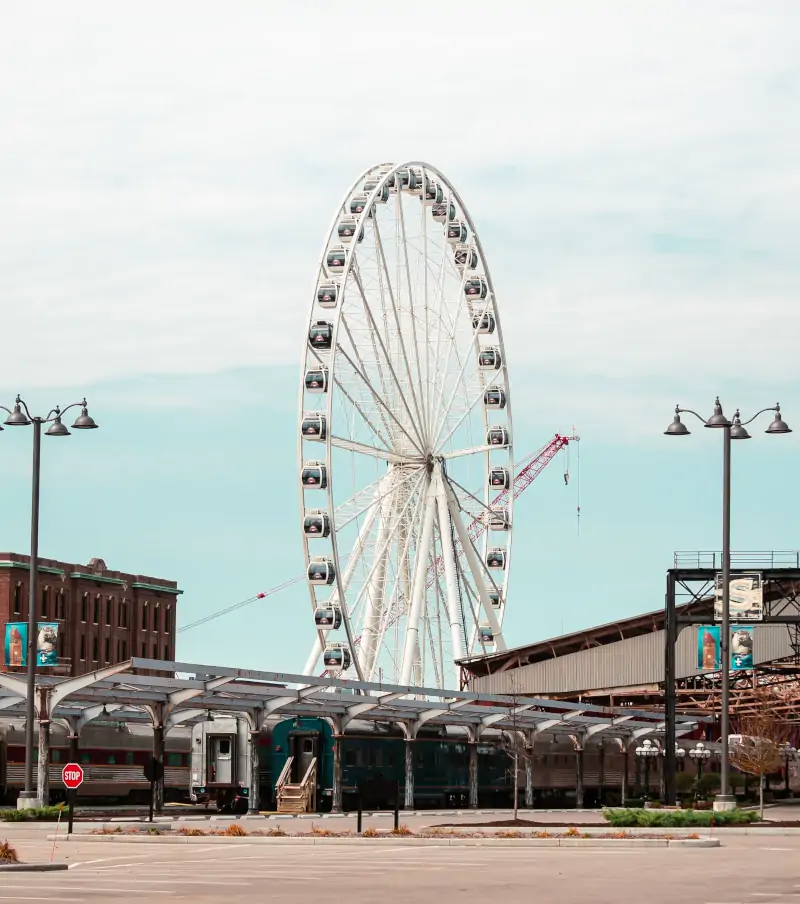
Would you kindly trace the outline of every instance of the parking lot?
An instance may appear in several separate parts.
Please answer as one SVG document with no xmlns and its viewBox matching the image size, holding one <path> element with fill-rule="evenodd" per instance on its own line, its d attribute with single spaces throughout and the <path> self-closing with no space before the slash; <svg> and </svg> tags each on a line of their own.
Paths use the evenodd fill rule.
<svg viewBox="0 0 800 904">
<path fill-rule="evenodd" d="M 48 873 L 7 873 L 0 876 L 0 901 L 39 902 L 127 902 L 170 897 L 199 904 L 251 904 L 256 901 L 318 902 L 322 900 L 360 902 L 421 902 L 458 900 L 459 904 L 500 900 L 514 904 L 535 899 L 556 904 L 619 904 L 622 888 L 647 899 L 648 904 L 769 904 L 800 899 L 800 839 L 775 836 L 763 839 L 739 836 L 730 838 L 718 849 L 573 849 L 405 847 L 399 842 L 384 842 L 378 847 L 340 845 L 328 847 L 273 846 L 243 840 L 224 845 L 175 845 L 81 842 L 59 843 L 55 859 L 70 863 L 69 871 Z M 7 834 L 24 860 L 49 860 L 52 847 L 46 826 L 9 826 Z"/>
</svg>

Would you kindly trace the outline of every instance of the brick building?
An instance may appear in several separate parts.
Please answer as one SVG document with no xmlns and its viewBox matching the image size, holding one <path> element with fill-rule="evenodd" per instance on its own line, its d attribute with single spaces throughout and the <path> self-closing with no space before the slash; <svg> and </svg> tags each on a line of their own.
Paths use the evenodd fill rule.
<svg viewBox="0 0 800 904">
<path fill-rule="evenodd" d="M 58 647 L 59 666 L 47 669 L 50 673 L 75 676 L 137 656 L 166 660 L 174 660 L 178 597 L 182 592 L 173 581 L 109 570 L 102 559 L 93 558 L 87 566 L 40 558 L 36 620 L 59 622 Z M 30 572 L 30 556 L 0 552 L 0 619 L 5 637 L 6 622 L 27 622 Z M 2 669 L 17 671 L 6 666 L 3 659 Z"/>
</svg>

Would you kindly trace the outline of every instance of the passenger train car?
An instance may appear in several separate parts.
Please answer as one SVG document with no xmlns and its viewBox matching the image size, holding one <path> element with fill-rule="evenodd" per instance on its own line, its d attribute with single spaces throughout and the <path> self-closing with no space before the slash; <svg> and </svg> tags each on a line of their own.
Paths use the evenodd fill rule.
<svg viewBox="0 0 800 904">
<path fill-rule="evenodd" d="M 79 800 L 133 804 L 149 803 L 150 786 L 144 775 L 144 767 L 153 755 L 153 730 L 149 724 L 106 720 L 93 720 L 83 728 L 79 742 L 77 760 L 83 766 L 85 778 L 79 792 Z M 24 784 L 24 722 L 19 719 L 0 725 L 0 791 L 4 803 L 13 805 Z M 167 734 L 165 741 L 165 801 L 179 801 L 188 799 L 190 735 L 188 728 L 177 727 Z M 65 791 L 61 778 L 63 766 L 72 759 L 65 726 L 55 722 L 51 725 L 49 774 L 51 804 L 65 799 Z"/>
</svg>

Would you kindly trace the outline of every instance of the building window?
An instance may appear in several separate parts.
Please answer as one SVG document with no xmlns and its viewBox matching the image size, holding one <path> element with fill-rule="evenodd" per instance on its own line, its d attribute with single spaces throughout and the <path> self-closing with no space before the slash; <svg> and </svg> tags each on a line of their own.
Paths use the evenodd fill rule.
<svg viewBox="0 0 800 904">
<path fill-rule="evenodd" d="M 21 615 L 21 608 L 22 586 L 19 582 L 14 586 L 13 603 L 13 613 L 16 615 Z"/>
<path fill-rule="evenodd" d="M 110 663 L 110 638 L 105 638 L 105 658 L 104 660 L 106 663 Z"/>
<path fill-rule="evenodd" d="M 99 624 L 100 620 L 100 610 L 101 598 L 99 594 L 96 594 L 94 599 L 93 614 L 93 620 L 94 624 Z"/>
<path fill-rule="evenodd" d="M 120 602 L 118 609 L 118 627 L 127 627 L 127 599 L 123 598 Z"/>
<path fill-rule="evenodd" d="M 46 620 L 49 618 L 49 586 L 44 586 L 42 590 L 41 603 L 41 617 Z"/>
<path fill-rule="evenodd" d="M 163 657 L 164 661 L 169 661 L 170 659 L 169 646 L 165 644 L 164 649 L 164 653 Z"/>
<path fill-rule="evenodd" d="M 127 660 L 127 641 L 123 640 L 121 648 L 122 651 L 121 656 L 121 661 Z"/>
<path fill-rule="evenodd" d="M 83 634 L 80 639 L 80 659 L 85 662 L 86 656 L 86 638 Z"/>
<path fill-rule="evenodd" d="M 106 600 L 105 617 L 105 624 L 109 627 L 112 623 L 112 613 L 113 597 L 109 596 Z"/>
<path fill-rule="evenodd" d="M 59 620 L 65 620 L 66 600 L 65 594 L 63 590 L 60 590 L 56 598 L 56 618 Z"/>
<path fill-rule="evenodd" d="M 145 601 L 142 605 L 142 614 L 141 627 L 145 632 L 148 628 L 148 603 Z"/>
<path fill-rule="evenodd" d="M 164 621 L 164 629 L 165 633 L 170 633 L 172 628 L 171 619 L 171 606 L 167 605 L 165 608 Z"/>
<path fill-rule="evenodd" d="M 160 629 L 160 602 L 155 603 L 153 618 L 153 631 L 157 633 Z"/>
<path fill-rule="evenodd" d="M 147 657 L 147 644 L 143 642 L 141 645 L 141 658 L 146 659 Z"/>
<path fill-rule="evenodd" d="M 88 599 L 89 593 L 84 593 L 82 597 L 81 610 L 81 621 L 85 623 L 87 621 Z"/>
<path fill-rule="evenodd" d="M 64 640 L 65 640 L 63 631 L 59 631 L 57 638 L 57 654 L 59 658 L 64 657 Z"/>
<path fill-rule="evenodd" d="M 152 658 L 155 660 L 159 659 L 158 658 L 158 646 L 156 642 L 154 640 L 152 648 Z"/>
<path fill-rule="evenodd" d="M 98 662 L 99 652 L 99 644 L 98 639 L 96 636 L 93 640 L 93 662 Z"/>
</svg>

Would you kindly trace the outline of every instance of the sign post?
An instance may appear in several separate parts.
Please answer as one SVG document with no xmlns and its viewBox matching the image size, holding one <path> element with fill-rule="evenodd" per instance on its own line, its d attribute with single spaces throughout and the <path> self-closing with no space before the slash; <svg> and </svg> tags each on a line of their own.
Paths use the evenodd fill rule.
<svg viewBox="0 0 800 904">
<path fill-rule="evenodd" d="M 150 782 L 150 793 L 149 822 L 153 822 L 154 811 L 155 783 L 162 778 L 164 774 L 163 763 L 155 757 L 151 757 L 144 769 L 145 778 Z"/>
<path fill-rule="evenodd" d="M 69 808 L 68 813 L 68 835 L 72 835 L 73 827 L 75 792 L 84 781 L 84 772 L 81 766 L 75 763 L 67 763 L 62 770 L 62 780 L 67 790 Z"/>
</svg>

